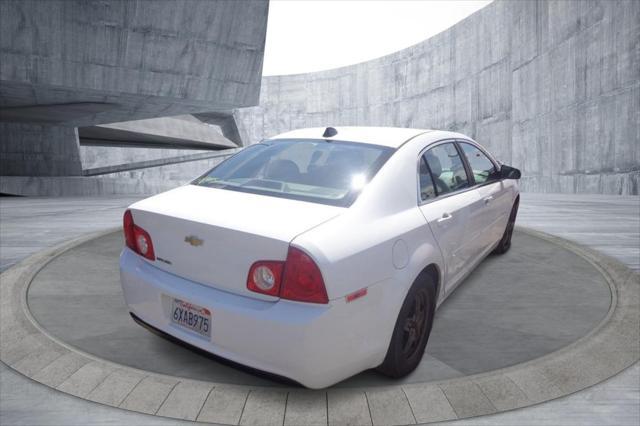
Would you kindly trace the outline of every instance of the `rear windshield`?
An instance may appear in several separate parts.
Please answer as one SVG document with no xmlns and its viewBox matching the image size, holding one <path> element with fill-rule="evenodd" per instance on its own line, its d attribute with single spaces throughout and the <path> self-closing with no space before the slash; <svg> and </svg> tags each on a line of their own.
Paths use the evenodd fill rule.
<svg viewBox="0 0 640 426">
<path fill-rule="evenodd" d="M 197 185 L 252 193 L 346 207 L 353 203 L 361 191 L 392 154 L 394 149 L 376 145 L 340 141 L 280 139 L 264 141 L 246 148 L 218 165 L 206 174 L 192 182 Z"/>
</svg>

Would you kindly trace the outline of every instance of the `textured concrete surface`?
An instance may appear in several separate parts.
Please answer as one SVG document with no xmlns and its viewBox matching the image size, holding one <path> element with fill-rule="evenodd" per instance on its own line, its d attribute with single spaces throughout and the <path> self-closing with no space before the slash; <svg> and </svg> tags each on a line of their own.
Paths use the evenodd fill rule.
<svg viewBox="0 0 640 426">
<path fill-rule="evenodd" d="M 526 193 L 522 195 L 522 202 L 518 214 L 518 223 L 524 224 L 528 227 L 553 234 L 591 247 L 620 261 L 636 271 L 640 271 L 640 198 L 636 196 L 621 197 L 617 196 L 610 196 L 543 194 Z"/>
<path fill-rule="evenodd" d="M 208 150 L 200 150 L 189 149 L 158 147 L 151 149 L 140 147 L 129 147 L 121 149 L 113 149 L 109 146 L 104 146 L 92 145 L 86 146 L 80 145 L 80 151 L 83 167 L 83 171 L 138 163 L 146 161 L 155 161 L 197 154 L 216 153 Z"/>
<path fill-rule="evenodd" d="M 43 249 L 60 243 L 68 239 L 97 230 L 121 226 L 123 213 L 127 206 L 140 199 L 139 197 L 97 198 L 70 198 L 64 199 L 50 198 L 0 197 L 0 271 L 3 271 L 17 262 Z"/>
<path fill-rule="evenodd" d="M 175 150 L 159 150 L 161 153 L 156 153 L 151 150 L 142 149 L 142 158 L 148 158 L 144 160 L 124 162 L 96 167 L 84 169 L 82 173 L 85 176 L 111 175 L 123 172 L 137 171 L 148 168 L 154 168 L 171 165 L 175 168 L 177 164 L 184 163 L 192 163 L 201 160 L 215 158 L 221 160 L 236 153 L 238 149 L 227 149 L 219 151 L 203 151 Z M 170 180 L 177 180 L 192 177 L 194 172 L 193 165 L 187 170 L 182 171 L 178 169 L 176 175 Z M 111 150 L 107 149 L 105 150 L 90 150 L 92 157 L 101 157 L 101 152 L 114 152 Z M 148 159 L 149 154 L 155 154 L 158 158 L 152 159 Z"/>
<path fill-rule="evenodd" d="M 179 114 L 170 112 L 185 107 L 186 112 L 228 110 L 234 107 L 254 105 L 258 99 L 267 16 L 268 3 L 261 1 L 234 2 L 185 0 L 168 2 L 142 0 L 128 1 L 35 1 L 9 0 L 0 3 L 0 52 L 2 56 L 0 104 L 3 108 L 25 106 L 98 101 L 117 104 L 118 108 L 109 110 L 90 116 L 65 121 L 81 126 Z"/>
<path fill-rule="evenodd" d="M 170 150 L 153 148 L 109 148 L 93 146 L 89 147 L 81 147 L 81 154 L 90 162 L 94 161 L 98 162 L 103 161 L 111 165 L 82 169 L 79 176 L 0 176 L 0 194 L 32 196 L 84 197 L 88 196 L 92 197 L 135 196 L 151 195 L 177 187 L 200 176 L 237 151 L 234 149 L 215 151 Z M 119 158 L 123 158 L 125 162 L 114 164 Z"/>
<path fill-rule="evenodd" d="M 609 286 L 591 264 L 571 252 L 540 239 L 520 233 L 515 233 L 512 251 L 503 256 L 493 256 L 485 260 L 439 309 L 423 362 L 413 373 L 401 380 L 392 380 L 368 370 L 337 385 L 343 387 L 382 386 L 442 380 L 499 369 L 535 359 L 564 347 L 590 332 L 607 314 L 611 300 Z M 277 382 L 177 345 L 158 336 L 141 327 L 130 318 L 122 295 L 118 270 L 118 258 L 123 245 L 121 231 L 91 241 L 72 249 L 53 260 L 36 275 L 29 289 L 28 302 L 31 313 L 42 326 L 59 339 L 95 356 L 128 366 L 163 374 L 222 383 L 244 385 L 283 386 Z"/>
<path fill-rule="evenodd" d="M 139 0 L 125 1 L 7 0 L 0 3 L 0 176 L 77 176 L 81 174 L 77 127 L 88 127 L 86 136 L 94 141 L 98 137 L 128 142 L 151 138 L 156 143 L 178 143 L 221 146 L 236 146 L 226 139 L 213 135 L 211 127 L 192 117 L 192 123 L 170 119 L 153 122 L 151 133 L 145 123 L 123 124 L 107 129 L 90 126 L 196 113 L 217 113 L 209 118 L 238 143 L 238 131 L 227 122 L 233 119 L 233 108 L 255 105 L 258 101 L 269 2 L 260 0 L 242 2 L 191 0 L 167 1 Z M 86 184 L 74 192 L 54 187 L 66 183 L 57 179 L 46 185 L 34 185 L 23 178 L 2 186 L 0 192 L 24 195 L 86 194 L 88 188 L 96 195 L 117 192 L 118 186 Z M 163 178 L 180 175 L 181 169 L 164 170 Z"/>
<path fill-rule="evenodd" d="M 241 109 L 235 113 L 243 139 L 252 143 L 290 129 L 305 127 L 344 125 L 379 125 L 456 130 L 471 136 L 491 150 L 501 160 L 523 170 L 522 188 L 532 192 L 637 194 L 640 169 L 640 2 L 634 0 L 568 1 L 509 1 L 497 0 L 451 28 L 416 45 L 384 57 L 355 65 L 316 73 L 263 78 L 259 107 Z"/>
<path fill-rule="evenodd" d="M 49 199 L 31 199 L 1 198 L 0 203 L 1 236 L 2 244 L 1 257 L 13 256 L 16 250 L 24 255 L 96 228 L 119 225 L 122 208 L 130 201 L 119 199 L 104 200 L 90 199 L 53 200 Z M 465 424 L 496 424 L 513 425 L 550 424 L 637 425 L 640 418 L 640 390 L 638 385 L 640 369 L 637 365 L 604 382 L 567 397 L 525 409 L 459 422 Z M 178 424 L 178 420 L 169 420 L 125 412 L 79 400 L 51 390 L 28 380 L 0 364 L 1 424 Z M 616 208 L 615 221 L 630 224 L 629 229 L 633 236 L 639 228 L 637 210 L 638 197 L 559 196 L 554 198 L 546 195 L 536 196 L 527 215 L 521 210 L 518 223 L 528 225 L 531 220 L 537 228 L 565 226 L 571 228 L 569 238 L 577 237 L 587 244 L 596 244 L 615 230 L 597 225 L 606 218 L 611 219 L 605 210 L 599 211 L 598 206 L 605 202 Z M 533 395 L 535 383 L 553 386 L 549 379 L 530 370 L 508 375 L 514 383 L 528 382 L 527 395 Z M 604 248 L 615 251 L 614 256 L 623 256 L 627 253 L 638 253 L 638 239 L 631 241 L 623 239 L 618 249 L 612 245 Z M 406 385 L 405 390 L 418 422 L 418 406 L 425 406 L 425 399 L 414 397 L 409 389 L 417 385 Z M 574 215 L 557 213 L 566 205 L 574 206 L 575 210 L 588 213 L 583 221 L 576 221 Z M 355 424 L 370 424 L 370 417 L 365 418 L 363 414 L 369 411 L 364 393 L 353 398 L 361 398 L 364 404 L 361 420 Z M 330 406 L 339 407 L 340 397 L 332 399 L 331 394 L 344 390 L 330 391 L 328 397 Z M 522 207 L 528 206 L 533 195 L 523 194 Z M 428 421 L 451 418 L 443 408 L 442 415 Z M 4 233 L 8 223 L 13 230 L 22 230 L 11 234 Z M 52 220 L 49 232 L 43 232 L 43 227 Z M 85 211 L 96 205 L 100 206 L 89 215 Z M 237 398 L 241 407 L 245 400 L 240 394 Z M 346 409 L 352 413 L 356 406 L 352 404 Z M 436 406 L 435 402 L 429 396 L 429 406 Z M 329 418 L 336 418 L 337 413 L 330 411 Z M 427 391 L 425 395 L 438 395 L 438 392 Z M 26 239 L 30 241 L 28 248 L 22 246 Z M 4 274 L 1 283 L 6 284 L 8 277 Z M 8 299 L 2 298 L 3 306 Z M 224 394 L 231 395 L 226 388 Z"/>
<path fill-rule="evenodd" d="M 28 123 L 18 123 L 0 122 L 0 175 L 7 176 L 18 175 L 41 176 L 81 176 L 82 166 L 79 151 L 79 144 L 77 128 L 64 126 L 56 126 Z"/>
<path fill-rule="evenodd" d="M 226 152 L 215 152 L 154 160 L 142 161 L 135 163 L 128 163 L 97 169 L 87 169 L 88 176 L 57 176 L 53 177 L 31 176 L 0 176 L 0 194 L 19 194 L 23 196 L 40 196 L 44 194 L 55 197 L 94 197 L 98 196 L 113 197 L 116 193 L 119 197 L 150 195 L 169 190 L 184 184 L 202 175 L 219 163 L 227 156 L 233 153 Z M 182 161 L 186 157 L 186 161 Z"/>
<path fill-rule="evenodd" d="M 203 122 L 192 115 L 184 115 L 182 116 L 155 118 L 106 124 L 79 128 L 79 136 L 81 145 L 115 146 L 126 147 L 134 146 L 174 148 L 183 149 L 206 149 L 213 150 L 231 148 L 236 148 L 237 144 L 225 137 L 220 126 Z"/>
<path fill-rule="evenodd" d="M 152 194 L 175 187 L 200 175 L 228 156 L 236 152 L 237 145 L 223 136 L 219 127 L 189 116 L 159 118 L 77 129 L 73 127 L 23 123 L 0 122 L 0 135 L 4 130 L 6 138 L 0 145 L 0 193 L 19 195 L 62 195 L 66 196 L 101 195 Z M 78 177 L 98 175 L 102 177 L 90 179 Z M 28 162 L 26 171 L 24 161 Z"/>
</svg>

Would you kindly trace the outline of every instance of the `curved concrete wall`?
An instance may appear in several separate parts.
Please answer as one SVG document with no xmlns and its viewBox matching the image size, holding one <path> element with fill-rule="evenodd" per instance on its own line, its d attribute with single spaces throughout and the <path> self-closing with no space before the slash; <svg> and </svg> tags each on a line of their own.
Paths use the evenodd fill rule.
<svg viewBox="0 0 640 426">
<path fill-rule="evenodd" d="M 293 128 L 336 125 L 382 125 L 456 130 L 469 135 L 485 145 L 503 161 L 523 169 L 523 190 L 541 192 L 637 194 L 640 166 L 640 2 L 632 1 L 496 1 L 448 30 L 414 46 L 381 58 L 355 65 L 317 73 L 263 78 L 260 106 L 236 110 L 235 115 L 243 140 L 253 142 Z"/>
</svg>

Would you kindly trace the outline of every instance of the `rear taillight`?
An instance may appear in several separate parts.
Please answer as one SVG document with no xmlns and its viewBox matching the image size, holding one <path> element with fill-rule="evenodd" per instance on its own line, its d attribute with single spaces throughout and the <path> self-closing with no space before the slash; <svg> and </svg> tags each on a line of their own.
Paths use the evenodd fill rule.
<svg viewBox="0 0 640 426">
<path fill-rule="evenodd" d="M 305 253 L 301 250 L 290 246 L 286 261 L 258 261 L 251 266 L 247 280 L 247 287 L 250 291 L 296 301 L 327 304 L 328 299 L 322 275 L 316 263 Z"/>
<path fill-rule="evenodd" d="M 126 246 L 135 251 L 136 251 L 135 243 L 134 228 L 134 224 L 132 214 L 130 210 L 126 210 L 123 217 L 123 226 L 125 241 Z"/>
<path fill-rule="evenodd" d="M 252 291 L 273 296 L 278 296 L 280 291 L 284 262 L 274 261 L 258 261 L 253 264 L 250 269 L 247 281 L 247 288 Z"/>
<path fill-rule="evenodd" d="M 140 255 L 150 260 L 155 260 L 155 255 L 152 241 L 150 235 L 143 229 L 134 223 L 132 214 L 130 210 L 124 212 L 123 221 L 123 225 L 125 241 L 126 246 Z"/>
<path fill-rule="evenodd" d="M 281 298 L 298 301 L 324 304 L 328 303 L 328 299 L 322 275 L 318 267 L 311 257 L 301 250 L 291 246 L 290 245 L 285 266 L 282 287 L 280 294 Z"/>
</svg>

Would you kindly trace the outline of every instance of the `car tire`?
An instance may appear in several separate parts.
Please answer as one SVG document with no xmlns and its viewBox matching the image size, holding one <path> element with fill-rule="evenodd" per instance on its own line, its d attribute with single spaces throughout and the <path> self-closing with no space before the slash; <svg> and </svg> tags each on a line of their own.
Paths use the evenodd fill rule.
<svg viewBox="0 0 640 426">
<path fill-rule="evenodd" d="M 393 378 L 403 377 L 412 372 L 421 362 L 432 327 L 436 306 L 436 285 L 429 273 L 423 273 L 416 281 L 408 292 L 397 319 L 387 353 L 383 362 L 377 369 L 380 373 Z"/>
<path fill-rule="evenodd" d="M 512 208 L 506 228 L 502 237 L 500 241 L 496 247 L 492 252 L 494 254 L 498 254 L 498 255 L 506 253 L 510 249 L 513 232 L 515 226 L 515 222 L 519 205 L 519 198 L 514 204 Z"/>
</svg>

